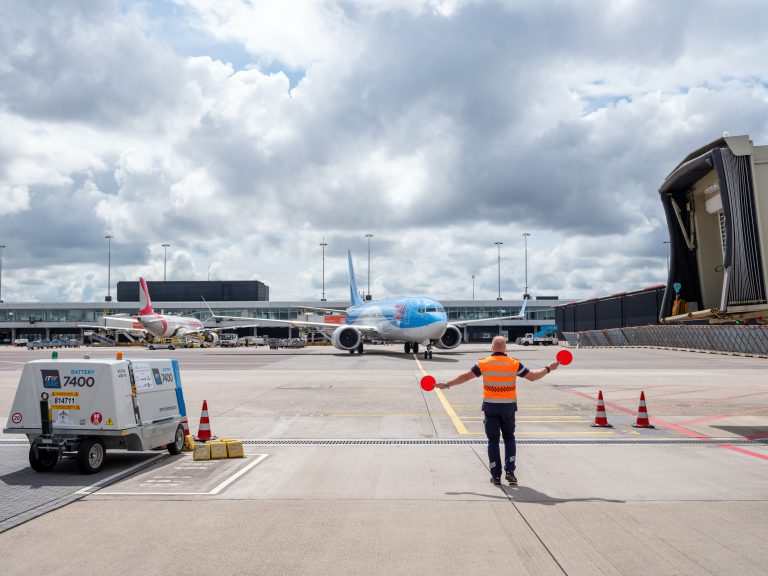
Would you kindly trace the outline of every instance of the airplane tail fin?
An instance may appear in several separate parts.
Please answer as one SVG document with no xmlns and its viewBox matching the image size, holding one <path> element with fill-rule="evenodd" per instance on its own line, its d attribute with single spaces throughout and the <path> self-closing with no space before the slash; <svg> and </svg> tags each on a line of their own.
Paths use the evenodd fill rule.
<svg viewBox="0 0 768 576">
<path fill-rule="evenodd" d="M 529 299 L 525 297 L 523 305 L 520 310 L 518 314 L 519 317 L 524 318 L 525 318 L 525 312 L 527 304 Z"/>
<path fill-rule="evenodd" d="M 350 296 L 351 304 L 354 306 L 360 305 L 364 303 L 358 292 L 355 277 L 353 264 L 352 260 L 351 251 L 348 251 L 349 272 L 350 280 Z"/>
<path fill-rule="evenodd" d="M 154 313 L 151 302 L 147 285 L 144 279 L 140 277 L 139 281 L 140 287 L 140 307 L 139 314 L 141 315 Z"/>
</svg>

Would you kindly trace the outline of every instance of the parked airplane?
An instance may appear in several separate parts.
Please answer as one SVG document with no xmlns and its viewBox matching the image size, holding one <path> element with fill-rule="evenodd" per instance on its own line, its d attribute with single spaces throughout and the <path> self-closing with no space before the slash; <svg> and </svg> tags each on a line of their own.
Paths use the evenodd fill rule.
<svg viewBox="0 0 768 576">
<path fill-rule="evenodd" d="M 219 341 L 218 332 L 224 329 L 218 328 L 207 328 L 199 319 L 185 316 L 157 314 L 153 309 L 147 285 L 143 278 L 139 278 L 140 292 L 140 309 L 137 316 L 130 317 L 120 316 L 104 316 L 103 318 L 107 324 L 102 326 L 82 325 L 77 327 L 122 330 L 132 332 L 136 331 L 146 333 L 158 338 L 181 337 L 191 335 L 199 335 L 207 345 L 214 345 Z M 238 327 L 254 326 L 250 325 L 238 325 Z"/>
<path fill-rule="evenodd" d="M 432 358 L 434 347 L 445 350 L 454 349 L 460 345 L 462 338 L 460 327 L 476 323 L 500 320 L 525 318 L 526 299 L 517 315 L 449 322 L 443 305 L 436 300 L 425 297 L 409 297 L 378 301 L 364 301 L 358 293 L 351 254 L 348 252 L 351 306 L 341 313 L 346 316 L 344 324 L 333 323 L 212 315 L 216 319 L 261 321 L 286 324 L 297 327 L 315 328 L 331 333 L 330 340 L 337 349 L 363 354 L 365 339 L 404 343 L 404 353 L 418 353 L 420 345 L 425 346 L 424 359 Z"/>
</svg>

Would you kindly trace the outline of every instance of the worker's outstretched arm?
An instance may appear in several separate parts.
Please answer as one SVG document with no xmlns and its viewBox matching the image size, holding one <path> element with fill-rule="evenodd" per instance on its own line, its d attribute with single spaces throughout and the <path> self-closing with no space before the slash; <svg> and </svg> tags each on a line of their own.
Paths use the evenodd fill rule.
<svg viewBox="0 0 768 576">
<path fill-rule="evenodd" d="M 444 389 L 459 385 L 464 383 L 475 378 L 475 375 L 471 370 L 461 374 L 455 378 L 446 382 L 440 382 L 436 384 L 437 388 Z"/>
<path fill-rule="evenodd" d="M 530 370 L 524 377 L 526 380 L 533 381 L 539 380 L 548 374 L 552 371 L 556 370 L 560 362 L 554 361 L 546 367 L 538 370 Z"/>
</svg>

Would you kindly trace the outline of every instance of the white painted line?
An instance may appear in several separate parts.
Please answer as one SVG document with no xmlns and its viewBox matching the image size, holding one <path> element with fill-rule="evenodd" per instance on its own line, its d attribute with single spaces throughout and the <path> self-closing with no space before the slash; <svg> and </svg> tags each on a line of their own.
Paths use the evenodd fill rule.
<svg viewBox="0 0 768 576">
<path fill-rule="evenodd" d="M 146 460 L 127 469 L 112 475 L 93 484 L 82 488 L 73 493 L 79 495 L 89 495 L 91 490 L 97 489 L 100 486 L 124 475 L 129 475 L 134 470 L 149 465 L 153 462 L 165 456 L 165 454 L 158 454 Z"/>
<path fill-rule="evenodd" d="M 210 494 L 217 494 L 238 478 L 244 474 L 249 470 L 268 456 L 267 454 L 260 454 L 254 461 L 223 482 L 212 491 L 211 490 Z"/>
<path fill-rule="evenodd" d="M 212 490 L 208 492 L 172 492 L 168 491 L 158 492 L 104 492 L 105 497 L 114 495 L 127 496 L 158 495 L 217 495 L 229 485 L 266 458 L 269 454 L 245 454 L 248 456 L 256 456 L 255 460 L 240 470 L 235 473 Z M 152 487 L 159 487 L 155 483 Z"/>
</svg>

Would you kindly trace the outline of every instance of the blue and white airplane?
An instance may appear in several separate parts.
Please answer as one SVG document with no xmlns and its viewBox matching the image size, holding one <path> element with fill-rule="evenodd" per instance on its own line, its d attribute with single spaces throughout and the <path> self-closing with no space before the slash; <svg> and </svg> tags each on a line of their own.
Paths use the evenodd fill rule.
<svg viewBox="0 0 768 576">
<path fill-rule="evenodd" d="M 432 347 L 447 350 L 458 348 L 463 337 L 459 328 L 471 324 L 500 320 L 525 318 L 526 299 L 518 314 L 514 315 L 453 322 L 449 323 L 444 307 L 439 301 L 426 297 L 408 297 L 378 301 L 364 301 L 358 293 L 351 254 L 348 252 L 351 306 L 341 313 L 346 316 L 344 324 L 214 315 L 214 318 L 231 320 L 266 321 L 300 327 L 311 327 L 330 333 L 331 342 L 338 349 L 347 351 L 351 354 L 363 354 L 365 340 L 372 340 L 404 343 L 404 352 L 418 354 L 420 345 L 424 346 L 424 359 L 432 358 Z M 324 308 L 314 308 L 323 311 L 332 311 Z"/>
</svg>

